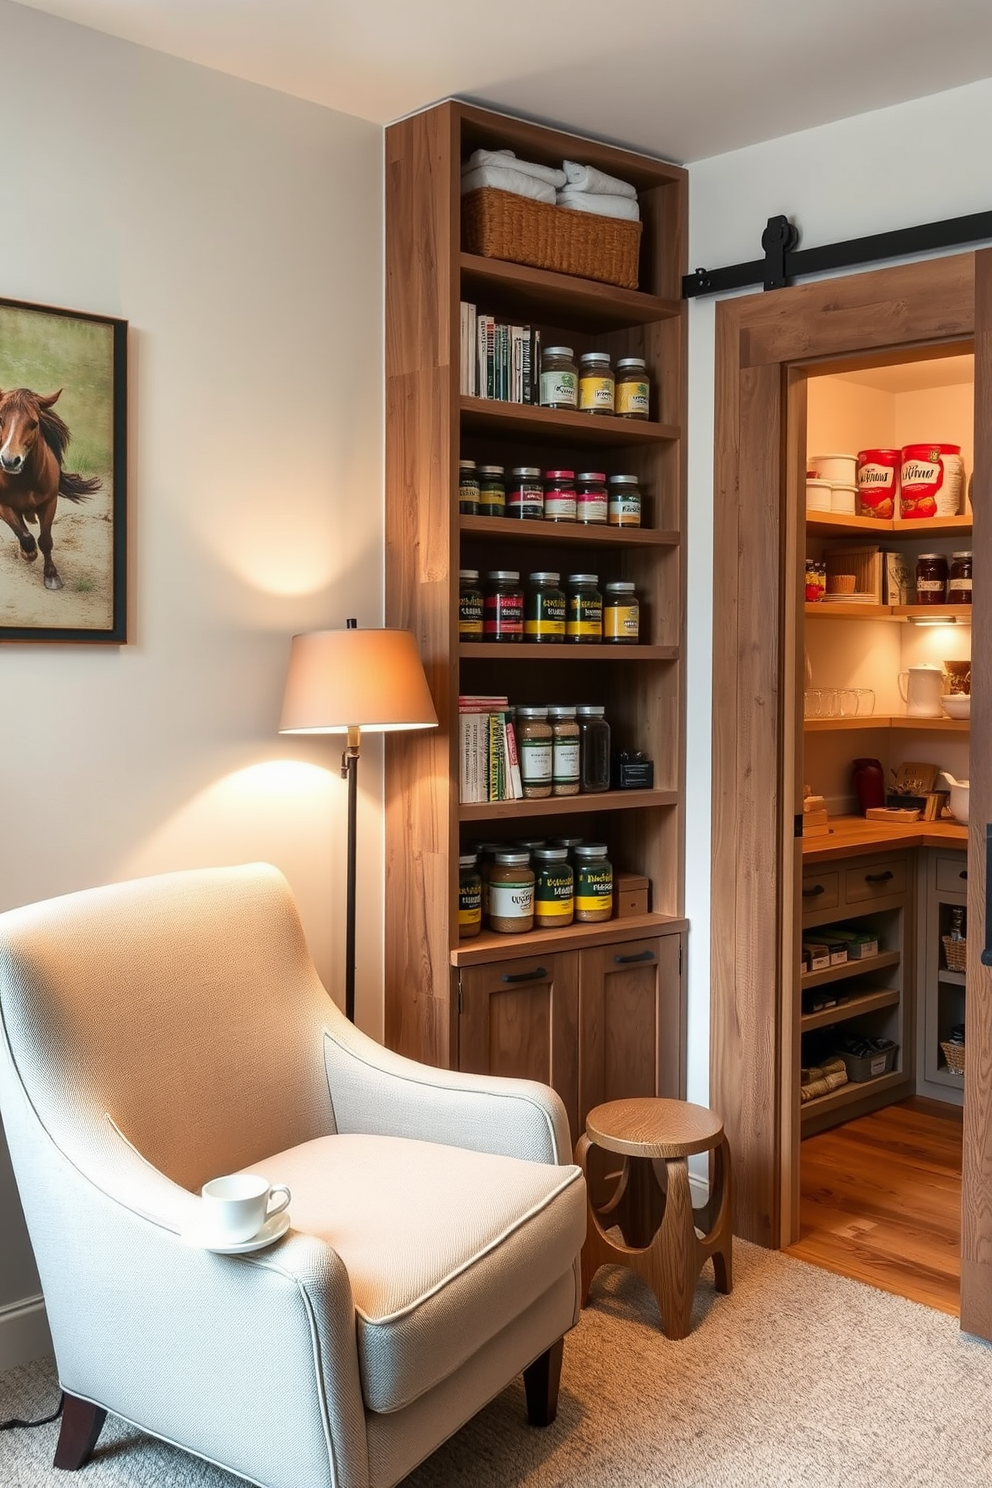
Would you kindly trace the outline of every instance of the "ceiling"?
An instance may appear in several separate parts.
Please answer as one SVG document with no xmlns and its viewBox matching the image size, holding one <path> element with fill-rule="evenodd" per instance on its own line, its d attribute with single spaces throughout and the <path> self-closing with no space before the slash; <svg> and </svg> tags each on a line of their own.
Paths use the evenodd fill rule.
<svg viewBox="0 0 992 1488">
<path fill-rule="evenodd" d="M 540 0 L 381 0 L 360 5 L 356 0 L 25 0 L 33 8 L 377 123 L 386 123 L 448 96 L 470 99 L 687 163 L 756 142 L 992 76 L 992 23 L 987 0 L 711 0 L 705 14 L 693 0 L 628 0 L 612 6 L 601 0 L 569 0 L 567 6 Z"/>
</svg>

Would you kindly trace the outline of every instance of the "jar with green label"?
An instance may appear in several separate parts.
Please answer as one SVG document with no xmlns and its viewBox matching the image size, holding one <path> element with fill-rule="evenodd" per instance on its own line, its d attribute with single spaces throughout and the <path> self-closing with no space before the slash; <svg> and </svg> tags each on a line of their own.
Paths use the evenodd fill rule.
<svg viewBox="0 0 992 1488">
<path fill-rule="evenodd" d="M 539 388 L 539 401 L 541 406 L 556 409 L 576 409 L 578 400 L 578 371 L 572 348 L 562 346 L 546 347 L 542 353 Z"/>
<path fill-rule="evenodd" d="M 615 527 L 640 527 L 642 502 L 638 479 L 636 475 L 615 475 L 608 478 L 608 525 Z"/>
<path fill-rule="evenodd" d="M 593 574 L 574 574 L 568 576 L 566 583 L 567 599 L 566 628 L 566 641 L 576 643 L 598 643 L 602 641 L 603 627 L 603 606 L 602 595 L 598 588 L 598 576 Z"/>
<path fill-rule="evenodd" d="M 482 641 L 483 637 L 483 593 L 479 580 L 479 570 L 466 569 L 459 571 L 459 612 L 458 631 L 459 641 L 466 642 Z"/>
<path fill-rule="evenodd" d="M 479 465 L 478 470 L 479 485 L 478 510 L 479 516 L 500 517 L 505 515 L 506 500 L 504 467 L 495 465 Z"/>
<path fill-rule="evenodd" d="M 568 851 L 563 847 L 544 847 L 535 853 L 535 886 L 534 909 L 535 925 L 539 928 L 561 928 L 571 924 L 574 917 L 574 872 L 568 860 Z"/>
<path fill-rule="evenodd" d="M 613 869 L 607 858 L 607 848 L 605 844 L 586 843 L 576 848 L 575 919 L 579 922 L 595 922 L 611 919 L 613 907 Z"/>
<path fill-rule="evenodd" d="M 547 723 L 547 707 L 519 706 L 515 710 L 515 726 L 524 799 L 544 799 L 552 795 L 553 737 L 551 726 Z"/>
<path fill-rule="evenodd" d="M 460 939 L 473 937 L 480 933 L 482 926 L 482 882 L 474 852 L 459 856 L 458 930 Z"/>
<path fill-rule="evenodd" d="M 579 410 L 598 415 L 613 415 L 615 403 L 615 379 L 608 352 L 590 352 L 582 355 L 580 360 L 579 381 Z"/>
<path fill-rule="evenodd" d="M 522 933 L 532 930 L 534 921 L 534 893 L 535 875 L 529 864 L 529 855 L 526 851 L 499 850 L 489 878 L 489 929 L 501 933 Z"/>
<path fill-rule="evenodd" d="M 460 460 L 459 465 L 459 513 L 465 515 L 478 515 L 479 509 L 479 479 L 475 462 L 471 460 Z"/>
<path fill-rule="evenodd" d="M 575 717 L 576 711 L 574 706 L 560 705 L 549 705 L 548 710 L 548 721 L 552 729 L 552 796 L 568 796 L 578 794 L 580 789 L 580 731 Z"/>
<path fill-rule="evenodd" d="M 639 603 L 636 596 L 634 583 L 625 581 L 611 581 L 606 584 L 603 611 L 603 643 L 622 644 L 637 644 L 639 639 Z"/>
<path fill-rule="evenodd" d="M 648 420 L 650 404 L 650 381 L 644 359 L 629 357 L 618 360 L 616 372 L 616 413 L 618 417 Z"/>
<path fill-rule="evenodd" d="M 525 640 L 540 643 L 560 643 L 565 641 L 566 617 L 566 599 L 564 591 L 560 587 L 560 573 L 541 571 L 529 574 L 525 603 Z"/>
</svg>

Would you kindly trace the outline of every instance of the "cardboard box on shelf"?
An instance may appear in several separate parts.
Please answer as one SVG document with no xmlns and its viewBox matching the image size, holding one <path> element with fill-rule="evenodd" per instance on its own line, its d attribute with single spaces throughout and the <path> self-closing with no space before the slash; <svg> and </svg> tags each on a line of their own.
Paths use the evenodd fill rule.
<svg viewBox="0 0 992 1488">
<path fill-rule="evenodd" d="M 883 568 L 882 603 L 892 605 L 909 605 L 915 602 L 915 576 L 911 572 L 904 553 L 886 551 L 882 553 Z"/>
</svg>

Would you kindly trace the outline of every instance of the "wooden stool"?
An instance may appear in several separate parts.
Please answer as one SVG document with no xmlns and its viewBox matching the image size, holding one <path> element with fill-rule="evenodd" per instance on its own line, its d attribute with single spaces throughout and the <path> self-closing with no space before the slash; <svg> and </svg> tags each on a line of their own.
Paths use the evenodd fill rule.
<svg viewBox="0 0 992 1488">
<path fill-rule="evenodd" d="M 587 1173 L 587 1155 L 592 1145 L 623 1155 L 623 1170 L 612 1198 L 598 1210 L 589 1199 L 589 1224 L 581 1258 L 582 1305 L 586 1306 L 592 1278 L 603 1264 L 623 1264 L 649 1284 L 660 1306 L 663 1331 L 672 1340 L 688 1335 L 695 1285 L 705 1260 L 712 1254 L 717 1292 L 732 1291 L 732 1224 L 730 1151 L 720 1118 L 708 1108 L 672 1099 L 632 1097 L 601 1105 L 588 1112 L 585 1132 L 576 1146 L 576 1163 Z M 699 1209 L 692 1209 L 687 1157 L 706 1151 L 712 1152 L 709 1201 Z M 619 1226 L 624 1242 L 619 1244 L 605 1232 Z M 665 1182 L 662 1188 L 655 1161 L 665 1162 Z"/>
</svg>

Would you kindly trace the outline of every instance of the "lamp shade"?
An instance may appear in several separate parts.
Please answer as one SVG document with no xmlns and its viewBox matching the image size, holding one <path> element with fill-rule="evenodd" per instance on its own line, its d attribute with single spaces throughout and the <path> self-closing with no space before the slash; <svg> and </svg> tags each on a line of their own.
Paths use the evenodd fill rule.
<svg viewBox="0 0 992 1488">
<path fill-rule="evenodd" d="M 339 629 L 297 634 L 292 641 L 279 733 L 343 733 L 355 727 L 373 732 L 437 726 L 438 721 L 413 634 L 403 629 Z"/>
</svg>

